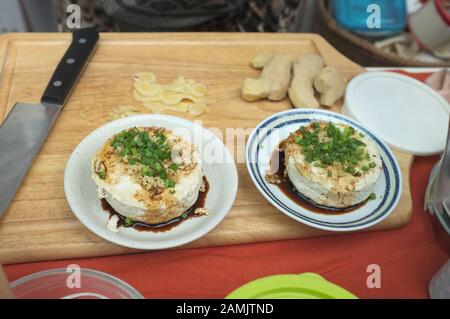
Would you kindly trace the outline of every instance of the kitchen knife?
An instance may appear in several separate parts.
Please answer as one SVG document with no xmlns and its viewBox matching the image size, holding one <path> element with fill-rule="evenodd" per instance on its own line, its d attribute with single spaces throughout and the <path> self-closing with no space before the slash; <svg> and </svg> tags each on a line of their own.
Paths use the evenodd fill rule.
<svg viewBox="0 0 450 319">
<path fill-rule="evenodd" d="M 95 28 L 85 28 L 73 32 L 71 44 L 58 65 L 41 99 L 41 103 L 36 105 L 17 102 L 0 127 L 0 217 L 4 214 L 16 191 L 47 136 L 52 126 L 88 61 L 95 49 L 99 36 Z"/>
</svg>

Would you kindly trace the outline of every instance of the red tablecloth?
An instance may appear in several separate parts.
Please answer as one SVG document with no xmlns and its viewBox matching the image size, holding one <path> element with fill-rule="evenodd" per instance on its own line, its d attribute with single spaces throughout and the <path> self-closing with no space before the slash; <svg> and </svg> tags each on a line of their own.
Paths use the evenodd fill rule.
<svg viewBox="0 0 450 319">
<path fill-rule="evenodd" d="M 298 274 L 306 272 L 315 272 L 351 291 L 361 298 L 428 298 L 428 284 L 431 278 L 450 257 L 450 240 L 436 220 L 423 210 L 423 200 L 429 174 L 433 165 L 437 161 L 437 157 L 420 157 L 415 159 L 411 174 L 411 186 L 413 201 L 413 216 L 411 222 L 403 228 L 398 230 L 342 235 L 329 238 L 304 239 L 224 247 L 154 252 L 123 256 L 44 262 L 6 266 L 5 271 L 11 281 L 37 271 L 62 267 L 75 263 L 83 267 L 103 271 L 118 277 L 132 285 L 148 298 L 208 298 L 212 297 L 221 298 L 243 284 L 254 279 L 273 274 Z M 366 270 L 369 264 L 378 264 L 381 268 L 381 289 L 369 289 L 366 284 L 368 274 Z"/>
</svg>

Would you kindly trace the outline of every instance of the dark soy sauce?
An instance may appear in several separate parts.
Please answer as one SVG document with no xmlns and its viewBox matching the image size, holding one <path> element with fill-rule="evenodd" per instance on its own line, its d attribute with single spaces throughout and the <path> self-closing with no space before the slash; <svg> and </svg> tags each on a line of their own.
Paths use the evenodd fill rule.
<svg viewBox="0 0 450 319">
<path fill-rule="evenodd" d="M 140 222 L 134 221 L 133 226 L 125 226 L 125 221 L 126 217 L 117 212 L 105 199 L 101 199 L 102 208 L 110 214 L 110 218 L 115 215 L 119 218 L 118 227 L 131 227 L 139 231 L 165 232 L 170 230 L 184 221 L 192 218 L 197 217 L 194 213 L 197 208 L 204 208 L 208 191 L 210 187 L 205 175 L 203 176 L 203 180 L 205 187 L 205 191 L 199 193 L 197 200 L 192 207 L 188 209 L 185 213 L 185 218 L 180 216 L 163 223 L 155 224 L 148 224 Z"/>
<path fill-rule="evenodd" d="M 272 154 L 270 162 L 270 174 L 277 175 L 281 183 L 271 183 L 279 188 L 281 192 L 285 194 L 289 198 L 298 205 L 307 210 L 315 213 L 327 215 L 339 215 L 349 213 L 361 207 L 366 204 L 367 200 L 360 204 L 343 209 L 334 207 L 329 207 L 318 204 L 298 192 L 288 177 L 284 176 L 285 168 L 285 145 L 286 141 L 282 141 L 279 146 Z"/>
</svg>

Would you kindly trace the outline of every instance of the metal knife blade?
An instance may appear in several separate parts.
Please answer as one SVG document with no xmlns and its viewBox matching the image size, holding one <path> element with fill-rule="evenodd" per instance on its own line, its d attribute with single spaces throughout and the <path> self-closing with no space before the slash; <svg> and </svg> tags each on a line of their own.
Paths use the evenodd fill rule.
<svg viewBox="0 0 450 319">
<path fill-rule="evenodd" d="M 96 46 L 98 39 L 98 33 L 92 28 L 78 30 L 74 32 L 72 42 L 55 71 L 45 91 L 40 104 L 34 104 L 16 103 L 0 127 L 0 218 L 4 214 L 21 182 L 46 138 L 78 78 L 88 61 Z"/>
<path fill-rule="evenodd" d="M 1 151 L 0 156 L 0 217 L 5 212 L 28 168 L 38 152 L 61 108 L 55 105 L 46 106 L 41 104 L 37 105 L 17 103 L 14 107 L 3 124 L 0 128 L 0 147 Z"/>
</svg>

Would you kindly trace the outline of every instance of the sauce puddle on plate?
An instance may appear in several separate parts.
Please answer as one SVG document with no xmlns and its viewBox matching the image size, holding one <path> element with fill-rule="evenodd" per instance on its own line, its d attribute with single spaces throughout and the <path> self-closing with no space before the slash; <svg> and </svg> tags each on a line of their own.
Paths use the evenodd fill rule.
<svg viewBox="0 0 450 319">
<path fill-rule="evenodd" d="M 210 188 L 209 183 L 207 180 L 206 176 L 203 176 L 203 181 L 205 186 L 205 190 L 199 193 L 197 200 L 194 205 L 190 208 L 183 214 L 185 217 L 180 216 L 163 223 L 155 224 L 148 224 L 136 221 L 133 221 L 133 226 L 126 226 L 125 223 L 126 217 L 117 212 L 105 199 L 101 199 L 102 208 L 110 214 L 110 218 L 115 215 L 119 218 L 118 227 L 133 228 L 139 231 L 164 232 L 168 231 L 177 226 L 183 222 L 191 218 L 198 217 L 203 217 L 193 214 L 197 208 L 204 208 L 206 200 L 207 194 Z"/>
<path fill-rule="evenodd" d="M 272 153 L 270 163 L 270 174 L 277 177 L 277 178 L 281 183 L 269 183 L 279 188 L 281 192 L 298 205 L 307 210 L 318 214 L 329 215 L 340 215 L 349 213 L 354 211 L 365 205 L 369 201 L 366 200 L 360 204 L 342 209 L 340 208 L 323 206 L 316 203 L 315 202 L 299 193 L 286 175 L 285 177 L 285 144 L 287 140 L 283 140 L 279 145 L 277 149 Z"/>
</svg>

